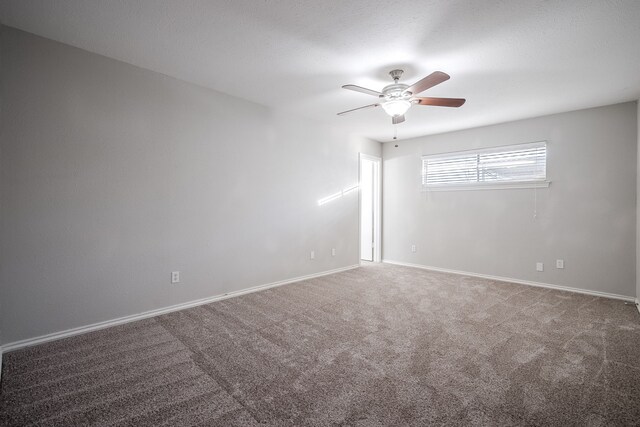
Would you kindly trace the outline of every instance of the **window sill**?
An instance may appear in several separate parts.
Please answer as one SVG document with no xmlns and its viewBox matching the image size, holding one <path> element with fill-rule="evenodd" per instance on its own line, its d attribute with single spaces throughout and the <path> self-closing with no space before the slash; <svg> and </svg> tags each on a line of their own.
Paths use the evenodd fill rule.
<svg viewBox="0 0 640 427">
<path fill-rule="evenodd" d="M 423 191 L 456 191 L 479 190 L 513 189 L 547 188 L 550 186 L 551 181 L 537 181 L 533 182 L 520 182 L 502 183 L 480 184 L 467 184 L 431 186 L 423 186 Z"/>
</svg>

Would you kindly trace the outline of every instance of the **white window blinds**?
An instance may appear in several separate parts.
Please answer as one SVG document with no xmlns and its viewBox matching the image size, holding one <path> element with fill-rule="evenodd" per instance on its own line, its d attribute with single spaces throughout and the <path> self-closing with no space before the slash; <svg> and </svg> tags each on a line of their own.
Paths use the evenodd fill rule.
<svg viewBox="0 0 640 427">
<path fill-rule="evenodd" d="M 546 181 L 546 141 L 521 144 L 477 150 L 422 156 L 422 184 L 427 187 L 485 186 L 493 184 L 514 183 L 533 183 Z"/>
</svg>

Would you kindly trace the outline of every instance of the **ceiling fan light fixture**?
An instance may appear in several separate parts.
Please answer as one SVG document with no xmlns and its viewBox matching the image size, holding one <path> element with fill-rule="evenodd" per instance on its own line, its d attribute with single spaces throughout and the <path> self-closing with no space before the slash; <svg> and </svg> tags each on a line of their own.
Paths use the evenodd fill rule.
<svg viewBox="0 0 640 427">
<path fill-rule="evenodd" d="M 397 99 L 399 100 L 390 100 L 382 103 L 382 107 L 387 114 L 392 117 L 398 117 L 404 115 L 408 110 L 412 104 L 409 100 Z"/>
</svg>

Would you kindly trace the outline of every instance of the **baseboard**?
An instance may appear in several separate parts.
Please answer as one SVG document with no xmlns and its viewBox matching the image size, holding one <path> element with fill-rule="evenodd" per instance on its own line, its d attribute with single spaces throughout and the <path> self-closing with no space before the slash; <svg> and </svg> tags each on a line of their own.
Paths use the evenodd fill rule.
<svg viewBox="0 0 640 427">
<path fill-rule="evenodd" d="M 8 343 L 2 345 L 2 351 L 7 352 L 18 350 L 27 347 L 98 330 L 114 326 L 160 315 L 238 296 L 275 287 L 333 274 L 361 267 L 357 264 L 349 266 L 279 281 L 205 298 L 148 311 L 141 313 L 70 329 L 36 337 Z"/>
<path fill-rule="evenodd" d="M 489 275 L 448 269 L 409 263 L 385 259 L 384 258 L 383 263 L 398 265 L 434 271 L 467 276 L 476 277 L 505 282 L 513 283 L 531 286 L 547 288 L 596 296 L 633 302 L 637 299 L 633 297 L 584 289 L 545 283 L 524 280 L 506 277 Z"/>
</svg>

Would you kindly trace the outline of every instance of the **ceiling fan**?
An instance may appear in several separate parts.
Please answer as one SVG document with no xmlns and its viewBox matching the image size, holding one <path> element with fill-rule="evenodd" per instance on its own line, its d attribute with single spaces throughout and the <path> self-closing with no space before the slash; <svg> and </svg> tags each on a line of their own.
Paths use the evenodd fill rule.
<svg viewBox="0 0 640 427">
<path fill-rule="evenodd" d="M 459 107 L 463 105 L 466 100 L 461 98 L 445 98 L 423 97 L 414 96 L 449 79 L 449 75 L 440 71 L 436 71 L 410 86 L 398 82 L 404 71 L 396 68 L 389 73 L 395 82 L 383 88 L 381 92 L 365 88 L 355 85 L 344 85 L 342 88 L 375 96 L 379 98 L 380 102 L 337 113 L 343 115 L 354 111 L 381 106 L 388 115 L 392 117 L 392 124 L 398 124 L 405 121 L 404 115 L 413 104 L 432 106 L 455 107 Z"/>
</svg>

